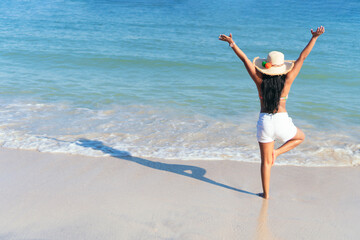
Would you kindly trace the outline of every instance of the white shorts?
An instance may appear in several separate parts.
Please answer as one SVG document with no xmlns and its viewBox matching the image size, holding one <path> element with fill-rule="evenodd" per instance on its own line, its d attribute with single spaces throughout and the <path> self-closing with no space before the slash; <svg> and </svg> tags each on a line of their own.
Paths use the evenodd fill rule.
<svg viewBox="0 0 360 240">
<path fill-rule="evenodd" d="M 277 139 L 281 140 L 281 141 L 285 142 L 291 139 L 295 136 L 297 132 L 297 128 L 293 123 L 291 118 L 289 117 L 287 112 L 282 112 L 273 114 L 265 113 L 260 113 L 259 118 L 257 124 L 257 138 L 258 142 L 265 143 L 271 142 Z"/>
</svg>

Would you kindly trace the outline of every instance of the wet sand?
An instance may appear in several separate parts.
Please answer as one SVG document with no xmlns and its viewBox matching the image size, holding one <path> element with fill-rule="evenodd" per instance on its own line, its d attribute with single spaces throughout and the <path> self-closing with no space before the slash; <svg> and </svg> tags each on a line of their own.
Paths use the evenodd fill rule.
<svg viewBox="0 0 360 240">
<path fill-rule="evenodd" d="M 127 158 L 107 157 L 91 157 L 0 148 L 0 239 L 357 239 L 360 233 L 357 222 L 360 216 L 360 167 L 308 167 L 274 166 L 272 171 L 269 200 L 264 200 L 256 195 L 261 189 L 259 164 L 230 161 L 170 161 L 132 157 Z"/>
</svg>

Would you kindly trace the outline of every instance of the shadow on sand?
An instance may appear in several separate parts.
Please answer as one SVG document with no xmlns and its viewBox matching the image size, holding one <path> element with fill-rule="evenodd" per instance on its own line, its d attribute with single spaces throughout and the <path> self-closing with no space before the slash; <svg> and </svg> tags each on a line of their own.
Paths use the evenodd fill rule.
<svg viewBox="0 0 360 240">
<path fill-rule="evenodd" d="M 251 195 L 258 196 L 257 194 L 236 188 L 220 183 L 205 177 L 206 170 L 202 168 L 196 166 L 176 164 L 170 164 L 154 161 L 149 160 L 137 157 L 132 157 L 131 154 L 125 151 L 121 151 L 104 145 L 101 141 L 84 139 L 77 139 L 76 144 L 83 147 L 91 148 L 95 150 L 99 150 L 114 157 L 124 160 L 131 161 L 154 169 L 171 172 L 177 174 L 192 178 L 222 187 L 232 190 Z"/>
</svg>

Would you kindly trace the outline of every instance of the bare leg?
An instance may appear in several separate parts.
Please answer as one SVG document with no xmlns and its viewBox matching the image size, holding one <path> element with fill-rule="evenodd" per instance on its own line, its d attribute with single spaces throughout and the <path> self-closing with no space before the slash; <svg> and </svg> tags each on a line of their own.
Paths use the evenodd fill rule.
<svg viewBox="0 0 360 240">
<path fill-rule="evenodd" d="M 259 143 L 260 150 L 261 154 L 261 175 L 262 181 L 263 193 L 261 196 L 266 199 L 270 198 L 269 197 L 269 193 L 270 177 L 271 169 L 273 162 L 274 140 L 273 142 L 267 143 Z"/>
<path fill-rule="evenodd" d="M 294 148 L 304 141 L 305 137 L 305 134 L 298 128 L 297 127 L 297 132 L 295 136 L 291 139 L 289 140 L 281 146 L 275 150 L 274 151 L 274 160 L 275 162 L 276 157 Z"/>
</svg>

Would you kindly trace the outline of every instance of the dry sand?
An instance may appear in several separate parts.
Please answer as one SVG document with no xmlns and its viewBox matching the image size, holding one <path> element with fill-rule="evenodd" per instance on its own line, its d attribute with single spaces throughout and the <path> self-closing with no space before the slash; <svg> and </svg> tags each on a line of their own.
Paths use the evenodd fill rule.
<svg viewBox="0 0 360 240">
<path fill-rule="evenodd" d="M 264 200 L 254 194 L 261 192 L 259 164 L 230 161 L 168 161 L 151 159 L 106 157 L 96 158 L 63 154 L 38 153 L 34 151 L 12 150 L 0 148 L 0 239 L 170 239 L 341 239 L 359 239 L 360 231 L 358 222 L 360 215 L 360 167 L 315 168 L 305 167 L 277 166 L 273 167 L 269 200 Z"/>
</svg>

